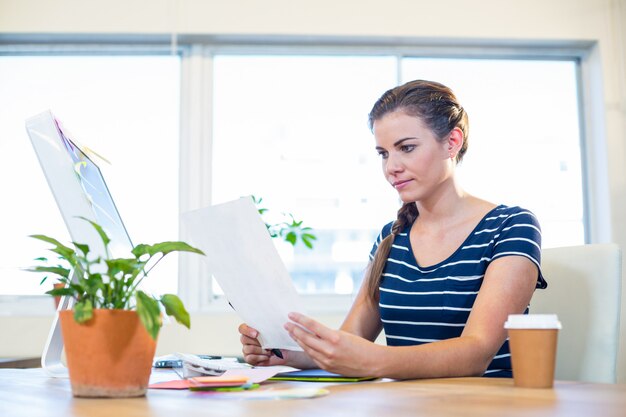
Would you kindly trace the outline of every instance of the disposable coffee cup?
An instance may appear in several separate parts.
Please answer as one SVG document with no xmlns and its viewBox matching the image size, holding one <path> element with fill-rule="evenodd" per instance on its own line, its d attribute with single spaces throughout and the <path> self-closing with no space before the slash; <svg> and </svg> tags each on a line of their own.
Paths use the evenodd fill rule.
<svg viewBox="0 0 626 417">
<path fill-rule="evenodd" d="M 556 314 L 531 314 L 521 315 L 509 315 L 504 327 L 508 330 L 514 383 L 516 387 L 537 388 L 553 388 L 558 332 L 562 328 Z"/>
</svg>

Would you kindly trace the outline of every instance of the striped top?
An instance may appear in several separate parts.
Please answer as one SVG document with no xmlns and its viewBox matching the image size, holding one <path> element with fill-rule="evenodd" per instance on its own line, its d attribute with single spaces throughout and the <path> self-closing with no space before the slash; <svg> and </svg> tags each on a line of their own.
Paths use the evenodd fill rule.
<svg viewBox="0 0 626 417">
<path fill-rule="evenodd" d="M 537 288 L 546 288 L 546 283 L 539 269 L 540 263 L 541 231 L 536 217 L 529 211 L 521 208 L 499 205 L 485 215 L 459 248 L 447 259 L 433 266 L 421 267 L 416 262 L 408 235 L 411 224 L 394 239 L 381 279 L 379 308 L 388 346 L 399 346 L 416 345 L 460 336 L 464 328 L 488 267 L 493 260 L 507 256 L 524 256 L 538 266 Z M 512 376 L 508 339 L 499 350 L 486 371 L 485 376 L 508 377 Z M 377 239 L 370 254 L 371 260 L 381 240 L 390 234 L 393 223 L 389 223 L 383 229 Z"/>
</svg>

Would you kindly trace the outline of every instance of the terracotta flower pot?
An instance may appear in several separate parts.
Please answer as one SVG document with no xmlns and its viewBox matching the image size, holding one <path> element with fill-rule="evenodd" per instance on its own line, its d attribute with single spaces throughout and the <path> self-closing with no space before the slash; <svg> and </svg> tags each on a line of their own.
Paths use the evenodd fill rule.
<svg viewBox="0 0 626 417">
<path fill-rule="evenodd" d="M 61 296 L 54 296 L 55 307 L 55 311 L 57 309 L 61 299 Z M 54 283 L 53 286 L 54 289 L 60 288 L 64 288 L 66 284 L 62 283 Z"/>
<path fill-rule="evenodd" d="M 135 311 L 96 309 L 91 320 L 82 324 L 75 322 L 72 311 L 66 310 L 59 313 L 73 395 L 77 397 L 133 397 L 145 395 L 157 343 L 148 334 Z"/>
</svg>

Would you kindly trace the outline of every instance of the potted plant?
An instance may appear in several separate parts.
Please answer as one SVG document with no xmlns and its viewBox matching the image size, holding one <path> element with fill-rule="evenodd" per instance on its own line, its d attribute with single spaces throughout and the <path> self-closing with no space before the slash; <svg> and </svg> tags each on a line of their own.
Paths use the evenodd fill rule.
<svg viewBox="0 0 626 417">
<path fill-rule="evenodd" d="M 72 242 L 72 247 L 64 245 L 55 239 L 44 235 L 31 235 L 36 239 L 52 244 L 51 250 L 72 269 L 57 264 L 31 267 L 30 271 L 54 274 L 65 286 L 45 292 L 50 295 L 72 297 L 73 309 L 60 311 L 60 320 L 73 395 L 81 397 L 128 397 L 145 395 L 156 347 L 156 340 L 162 324 L 162 306 L 167 314 L 186 327 L 190 328 L 190 317 L 181 300 L 175 294 L 166 294 L 156 298 L 138 289 L 139 284 L 164 256 L 172 252 L 180 251 L 204 254 L 200 250 L 182 242 L 163 242 L 151 245 L 139 244 L 132 249 L 132 258 L 114 258 L 110 256 L 109 247 L 110 239 L 101 226 L 91 220 L 83 219 L 92 225 L 103 242 L 105 256 L 94 256 L 91 252 L 89 246 L 83 243 Z"/>
<path fill-rule="evenodd" d="M 279 221 L 269 222 L 265 219 L 263 220 L 269 233 L 272 238 L 280 238 L 295 247 L 298 241 L 302 242 L 308 249 L 313 249 L 313 243 L 317 238 L 313 233 L 313 228 L 303 226 L 303 221 L 297 221 L 291 213 L 283 213 L 284 219 Z M 266 208 L 260 206 L 264 199 L 253 195 L 251 197 L 259 213 L 263 217 L 269 210 Z"/>
</svg>

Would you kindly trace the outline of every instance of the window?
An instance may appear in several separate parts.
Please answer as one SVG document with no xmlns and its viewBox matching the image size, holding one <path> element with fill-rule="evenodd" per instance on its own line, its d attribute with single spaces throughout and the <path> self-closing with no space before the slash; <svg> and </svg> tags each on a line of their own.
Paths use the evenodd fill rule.
<svg viewBox="0 0 626 417">
<path fill-rule="evenodd" d="M 0 191 L 4 201 L 0 223 L 3 237 L 0 241 L 0 294 L 42 294 L 38 276 L 20 269 L 33 265 L 33 256 L 44 253 L 47 246 L 26 236 L 36 233 L 46 234 L 69 241 L 69 235 L 50 191 L 24 128 L 25 119 L 48 109 L 52 110 L 72 138 L 96 151 L 111 161 L 111 166 L 100 164 L 109 188 L 134 243 L 177 239 L 178 232 L 178 155 L 180 58 L 175 56 L 0 56 L 0 178 Z M 166 259 L 162 268 L 146 282 L 146 287 L 171 292 L 177 289 L 177 265 L 175 259 Z"/>
<path fill-rule="evenodd" d="M 214 59 L 213 199 L 215 203 L 249 194 L 264 197 L 267 208 L 290 212 L 314 228 L 319 238 L 315 250 L 279 245 L 297 288 L 303 293 L 354 293 L 360 284 L 371 246 L 382 225 L 394 219 L 399 203 L 396 193 L 384 180 L 371 133 L 367 128 L 367 115 L 375 100 L 387 89 L 398 84 L 397 74 L 401 73 L 401 82 L 419 78 L 439 81 L 453 88 L 470 115 L 470 148 L 458 174 L 469 192 L 497 203 L 522 206 L 535 212 L 542 224 L 545 247 L 584 243 L 583 203 L 577 92 L 576 61 L 479 59 L 444 59 L 379 56 L 301 56 L 217 55 Z"/>
<path fill-rule="evenodd" d="M 36 275 L 19 270 L 32 264 L 33 254 L 41 253 L 42 245 L 26 236 L 35 232 L 59 236 L 68 235 L 24 130 L 24 119 L 50 107 L 74 138 L 97 151 L 113 163 L 100 166 L 134 243 L 178 238 L 178 212 L 253 194 L 264 199 L 264 206 L 275 213 L 288 212 L 314 229 L 318 239 L 313 250 L 275 241 L 300 293 L 314 295 L 353 294 L 359 287 L 373 241 L 383 225 L 394 219 L 399 203 L 396 192 L 385 182 L 366 117 L 375 100 L 387 89 L 414 78 L 432 79 L 451 86 L 470 115 L 470 147 L 458 175 L 469 192 L 497 203 L 524 205 L 536 213 L 543 227 L 544 247 L 585 243 L 585 214 L 579 109 L 579 64 L 576 53 L 530 59 L 504 59 L 487 49 L 470 51 L 477 59 L 457 58 L 441 49 L 436 57 L 426 57 L 409 48 L 356 48 L 338 45 L 312 48 L 308 45 L 269 48 L 252 45 L 220 45 L 201 43 L 182 46 L 183 56 L 139 53 L 78 55 L 71 51 L 59 56 L 0 56 L 0 176 L 0 191 L 11 204 L 5 204 L 0 221 L 3 238 L 0 244 L 0 294 L 42 294 Z M 183 262 L 178 282 L 177 259 L 173 256 L 146 283 L 150 292 L 180 292 L 190 309 L 203 308 L 214 301 L 220 290 L 211 286 L 199 259 Z"/>
</svg>

